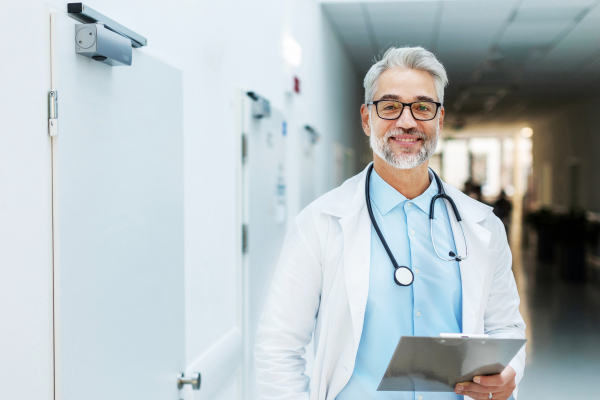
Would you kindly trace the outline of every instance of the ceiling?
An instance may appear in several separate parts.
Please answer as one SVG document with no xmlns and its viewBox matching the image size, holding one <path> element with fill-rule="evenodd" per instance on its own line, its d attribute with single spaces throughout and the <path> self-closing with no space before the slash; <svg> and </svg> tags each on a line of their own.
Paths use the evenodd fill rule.
<svg viewBox="0 0 600 400">
<path fill-rule="evenodd" d="M 517 118 L 546 110 L 576 99 L 600 93 L 600 0 L 493 0 L 399 1 L 350 1 L 331 0 L 321 1 L 323 9 L 346 48 L 361 77 L 386 48 L 393 46 L 422 46 L 434 52 L 447 69 L 450 84 L 446 91 L 445 105 L 450 121 L 459 127 L 466 119 L 480 122 L 485 120 L 503 118 Z"/>
</svg>

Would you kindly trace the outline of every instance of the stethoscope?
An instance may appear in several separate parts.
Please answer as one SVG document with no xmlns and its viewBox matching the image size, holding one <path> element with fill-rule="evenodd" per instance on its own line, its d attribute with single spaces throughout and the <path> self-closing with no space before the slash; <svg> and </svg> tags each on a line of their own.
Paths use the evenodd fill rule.
<svg viewBox="0 0 600 400">
<path fill-rule="evenodd" d="M 431 232 L 431 237 L 434 250 L 437 256 L 444 261 L 457 261 L 459 262 L 468 258 L 468 245 L 466 236 L 462 224 L 461 217 L 455 204 L 451 197 L 446 194 L 439 176 L 431 169 L 429 169 L 437 183 L 438 189 L 438 194 L 433 197 L 430 203 L 430 211 L 429 215 Z M 439 254 L 435 245 L 433 230 L 434 209 L 435 201 L 440 198 L 448 200 L 454 212 L 456 219 L 460 226 L 465 244 L 465 256 L 460 256 L 451 251 L 449 253 L 450 258 L 444 258 Z M 366 194 L 366 201 L 367 207 L 372 224 L 386 251 L 394 267 L 394 279 L 395 283 L 401 286 L 408 286 L 412 284 L 414 280 L 414 274 L 407 266 L 399 266 L 390 249 L 373 215 L 370 196 L 370 179 L 374 164 L 371 164 L 367 171 L 365 190 Z"/>
</svg>

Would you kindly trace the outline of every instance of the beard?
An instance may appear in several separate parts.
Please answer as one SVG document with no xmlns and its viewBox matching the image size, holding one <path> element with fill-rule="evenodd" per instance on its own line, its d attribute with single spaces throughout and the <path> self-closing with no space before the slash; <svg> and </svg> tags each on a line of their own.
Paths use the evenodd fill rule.
<svg viewBox="0 0 600 400">
<path fill-rule="evenodd" d="M 376 137 L 372 129 L 369 141 L 371 147 L 375 154 L 392 166 L 397 169 L 404 170 L 416 168 L 429 159 L 434 153 L 437 147 L 437 142 L 438 138 L 437 134 L 431 138 L 413 128 L 408 130 L 398 129 L 389 131 L 381 138 Z M 422 145 L 419 151 L 414 153 L 411 148 L 400 148 L 396 155 L 389 142 L 391 137 L 402 134 L 407 134 L 414 135 L 423 141 Z"/>
</svg>

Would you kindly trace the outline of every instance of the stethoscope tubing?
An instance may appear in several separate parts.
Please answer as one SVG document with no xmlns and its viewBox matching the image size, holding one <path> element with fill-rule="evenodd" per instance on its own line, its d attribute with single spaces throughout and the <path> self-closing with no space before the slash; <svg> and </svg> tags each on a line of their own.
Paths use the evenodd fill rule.
<svg viewBox="0 0 600 400">
<path fill-rule="evenodd" d="M 460 261 L 468 259 L 469 254 L 468 251 L 468 243 L 466 235 L 463 228 L 462 219 L 458 210 L 452 198 L 446 194 L 441 180 L 437 174 L 430 168 L 429 169 L 434 177 L 438 186 L 438 194 L 433 197 L 430 204 L 430 212 L 429 216 L 430 220 L 430 233 L 435 253 L 441 259 L 445 261 Z M 439 198 L 447 200 L 450 204 L 461 230 L 465 245 L 465 256 L 460 256 L 451 251 L 449 255 L 453 258 L 444 258 L 439 254 L 435 245 L 433 230 L 434 211 L 435 201 Z"/>
<path fill-rule="evenodd" d="M 365 192 L 366 192 L 366 202 L 370 218 L 372 222 L 373 226 L 385 249 L 395 269 L 400 268 L 392 253 L 373 215 L 370 197 L 370 178 L 373 168 L 373 164 L 371 164 L 367 172 Z"/>
</svg>

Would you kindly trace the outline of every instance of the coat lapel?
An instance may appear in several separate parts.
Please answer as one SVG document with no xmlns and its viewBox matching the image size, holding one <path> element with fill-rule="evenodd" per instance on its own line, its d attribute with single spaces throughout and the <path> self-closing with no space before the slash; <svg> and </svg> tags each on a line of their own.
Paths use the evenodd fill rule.
<svg viewBox="0 0 600 400">
<path fill-rule="evenodd" d="M 338 218 L 343 234 L 343 251 L 342 258 L 344 278 L 352 322 L 352 327 L 357 349 L 361 337 L 368 294 L 369 284 L 371 240 L 371 222 L 366 207 L 365 190 L 366 168 L 363 172 L 345 182 L 342 186 L 334 191 L 322 210 L 322 212 Z"/>
<path fill-rule="evenodd" d="M 344 274 L 352 320 L 354 337 L 358 346 L 362 332 L 364 317 L 368 295 L 370 266 L 371 236 L 371 223 L 365 206 L 358 213 L 348 217 L 340 219 L 340 223 L 343 231 L 344 248 L 343 252 Z"/>
</svg>

